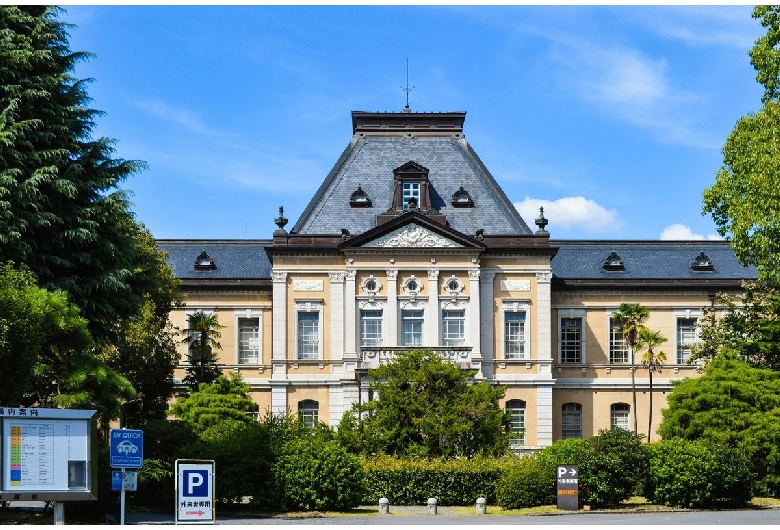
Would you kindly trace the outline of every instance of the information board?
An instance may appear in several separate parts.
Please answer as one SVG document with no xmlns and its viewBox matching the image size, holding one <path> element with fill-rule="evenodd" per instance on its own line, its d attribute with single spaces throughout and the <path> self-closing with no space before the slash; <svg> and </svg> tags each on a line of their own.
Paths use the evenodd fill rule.
<svg viewBox="0 0 780 530">
<path fill-rule="evenodd" d="M 175 464 L 176 472 L 176 523 L 215 524 L 214 471 L 214 461 L 196 460 L 177 460 Z"/>
<path fill-rule="evenodd" d="M 96 498 L 92 492 L 96 471 L 93 467 L 96 445 L 95 411 L 9 407 L 0 407 L 0 500 L 91 500 Z"/>
</svg>

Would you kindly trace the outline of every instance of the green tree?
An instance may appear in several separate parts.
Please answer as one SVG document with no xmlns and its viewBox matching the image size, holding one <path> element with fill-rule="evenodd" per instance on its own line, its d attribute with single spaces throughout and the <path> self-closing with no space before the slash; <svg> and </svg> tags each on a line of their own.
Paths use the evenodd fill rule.
<svg viewBox="0 0 780 530">
<path fill-rule="evenodd" d="M 470 456 L 478 454 L 499 454 L 506 451 L 508 421 L 498 402 L 504 395 L 505 387 L 493 387 L 484 382 L 471 382 L 474 372 L 465 370 L 444 359 L 437 353 L 425 350 L 401 351 L 390 363 L 368 371 L 371 388 L 379 394 L 377 398 L 359 408 L 362 419 L 359 423 L 363 450 L 369 453 L 383 453 L 396 456 L 443 457 Z M 348 428 L 350 422 L 344 421 L 339 427 Z"/>
<path fill-rule="evenodd" d="M 715 183 L 703 191 L 703 214 L 711 214 L 720 235 L 729 238 L 737 259 L 745 265 L 754 265 L 758 268 L 759 278 L 774 282 L 780 279 L 780 197 L 776 191 L 780 182 L 780 145 L 777 141 L 777 132 L 780 125 L 780 104 L 779 100 L 780 75 L 780 6 L 756 6 L 752 14 L 767 30 L 766 35 L 758 39 L 749 53 L 752 64 L 757 72 L 757 80 L 764 86 L 763 107 L 757 112 L 748 114 L 739 120 L 729 135 L 723 148 L 723 164 L 717 173 Z"/>
<path fill-rule="evenodd" d="M 653 331 L 647 329 L 640 331 L 637 340 L 637 347 L 638 351 L 647 350 L 643 353 L 641 361 L 643 368 L 648 369 L 649 381 L 649 408 L 648 431 L 648 443 L 650 442 L 652 427 L 653 403 L 653 373 L 657 372 L 661 372 L 663 365 L 667 360 L 666 355 L 663 351 L 656 351 L 659 346 L 669 340 L 658 331 Z"/>
<path fill-rule="evenodd" d="M 249 395 L 249 385 L 243 382 L 239 374 L 232 374 L 230 378 L 220 375 L 213 384 L 201 383 L 196 391 L 192 392 L 189 396 L 180 397 L 169 409 L 172 414 L 192 425 L 196 432 L 202 433 L 208 429 L 223 422 L 230 420 L 237 422 L 249 422 L 254 420 L 245 413 L 254 409 L 255 405 Z"/>
<path fill-rule="evenodd" d="M 215 350 L 221 349 L 221 345 L 217 339 L 221 338 L 221 329 L 225 327 L 220 325 L 217 315 L 198 311 L 188 316 L 188 327 L 181 332 L 185 335 L 181 342 L 187 345 L 188 350 L 187 359 L 189 365 L 186 369 L 187 374 L 184 378 L 184 383 L 195 389 L 200 383 L 212 383 L 222 374 L 216 362 L 216 355 Z"/>
<path fill-rule="evenodd" d="M 88 107 L 90 100 L 86 88 L 88 81 L 74 78 L 72 74 L 76 64 L 91 57 L 90 53 L 70 51 L 67 34 L 72 26 L 58 20 L 62 8 L 32 5 L 0 6 L 0 120 L 0 260 L 26 264 L 36 276 L 40 286 L 52 291 L 61 290 L 79 307 L 97 344 L 113 340 L 118 332 L 117 322 L 137 315 L 146 294 L 159 288 L 158 270 L 164 263 L 161 253 L 141 243 L 149 235 L 143 226 L 135 222 L 127 192 L 118 188 L 122 181 L 146 166 L 141 162 L 113 158 L 115 141 L 107 138 L 92 138 L 92 131 L 101 112 Z"/>
<path fill-rule="evenodd" d="M 635 348 L 639 334 L 647 329 L 644 325 L 644 323 L 650 315 L 648 309 L 636 303 L 622 303 L 612 317 L 620 326 L 625 344 L 629 348 L 631 368 L 632 394 L 632 405 L 634 429 L 635 434 L 638 434 L 637 404 L 635 376 L 636 369 L 635 362 Z"/>
<path fill-rule="evenodd" d="M 701 377 L 683 379 L 674 383 L 673 390 L 668 396 L 668 407 L 662 411 L 662 421 L 657 433 L 665 440 L 677 437 L 689 440 L 700 440 L 742 449 L 749 457 L 761 491 L 767 492 L 780 489 L 780 375 L 777 371 L 752 367 L 733 354 L 721 353 L 708 362 Z"/>
</svg>

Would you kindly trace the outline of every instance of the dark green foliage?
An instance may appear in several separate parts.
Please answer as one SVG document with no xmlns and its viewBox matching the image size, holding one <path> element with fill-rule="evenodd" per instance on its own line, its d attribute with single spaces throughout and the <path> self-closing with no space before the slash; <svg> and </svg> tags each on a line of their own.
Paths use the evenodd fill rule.
<svg viewBox="0 0 780 530">
<path fill-rule="evenodd" d="M 65 291 L 87 320 L 93 337 L 99 344 L 116 336 L 116 322 L 136 315 L 145 293 L 156 291 L 160 266 L 164 264 L 160 253 L 139 243 L 148 232 L 134 220 L 126 192 L 117 188 L 121 182 L 144 167 L 144 163 L 113 158 L 113 139 L 90 137 L 100 112 L 88 107 L 87 82 L 71 76 L 76 64 L 91 57 L 88 53 L 70 51 L 68 43 L 69 26 L 56 18 L 62 11 L 54 6 L 0 6 L 0 202 L 0 260 L 27 264 L 45 289 Z"/>
<path fill-rule="evenodd" d="M 680 438 L 688 440 L 701 440 L 713 444 L 717 443 L 741 449 L 749 458 L 758 483 L 759 491 L 772 492 L 780 485 L 780 373 L 772 370 L 754 368 L 731 355 L 720 354 L 707 364 L 702 375 L 694 379 L 686 379 L 674 385 L 673 390 L 668 396 L 668 407 L 662 411 L 663 419 L 658 431 L 663 439 Z"/>
<path fill-rule="evenodd" d="M 284 492 L 283 508 L 287 510 L 346 510 L 358 506 L 365 493 L 366 485 L 365 472 L 356 456 L 349 453 L 334 440 L 313 434 L 301 436 L 287 442 L 283 453 L 273 465 L 273 473 L 277 484 Z"/>
<path fill-rule="evenodd" d="M 362 419 L 357 421 L 357 408 L 351 412 L 354 416 L 345 420 L 339 425 L 340 437 L 365 454 L 386 454 L 409 457 L 416 456 L 426 458 L 472 456 L 479 454 L 498 455 L 506 453 L 508 445 L 506 431 L 508 424 L 506 413 L 497 405 L 505 391 L 505 387 L 493 387 L 484 382 L 470 382 L 473 372 L 466 371 L 445 360 L 437 353 L 424 350 L 400 352 L 393 361 L 369 372 L 372 389 L 378 392 L 378 398 L 360 407 Z"/>
<path fill-rule="evenodd" d="M 597 436 L 585 439 L 579 447 L 574 464 L 578 465 L 581 490 L 579 498 L 581 503 L 590 505 L 595 508 L 616 506 L 636 494 L 647 472 L 647 457 L 641 436 L 620 428 L 614 428 L 607 430 L 601 430 Z"/>
<path fill-rule="evenodd" d="M 517 509 L 556 504 L 555 471 L 533 456 L 518 459 L 515 463 L 507 467 L 496 485 L 496 503 L 506 509 Z"/>
<path fill-rule="evenodd" d="M 249 387 L 242 379 L 239 374 L 231 374 L 231 377 L 219 376 L 213 384 L 201 383 L 196 391 L 188 396 L 181 397 L 170 408 L 170 413 L 192 425 L 196 432 L 202 433 L 208 429 L 229 419 L 244 423 L 254 421 L 245 413 L 254 409 L 254 403 L 248 395 Z"/>
<path fill-rule="evenodd" d="M 646 483 L 644 494 L 650 502 L 670 506 L 690 508 L 739 507 L 747 505 L 752 497 L 754 483 L 748 459 L 741 451 L 718 444 L 714 445 L 702 442 L 682 440 L 678 438 L 655 443 L 648 446 L 649 464 L 649 478 Z"/>
<path fill-rule="evenodd" d="M 182 332 L 184 336 L 182 342 L 187 345 L 187 360 L 188 364 L 183 382 L 194 389 L 201 383 L 209 384 L 215 382 L 222 373 L 216 362 L 216 350 L 222 349 L 218 340 L 221 336 L 221 330 L 224 326 L 220 325 L 217 315 L 199 311 L 187 316 L 188 326 Z"/>
<path fill-rule="evenodd" d="M 368 489 L 363 504 L 376 505 L 381 497 L 387 497 L 391 505 L 424 505 L 430 497 L 436 498 L 439 505 L 469 506 L 474 504 L 477 498 L 484 497 L 490 505 L 496 501 L 495 484 L 513 458 L 496 459 L 492 458 L 415 460 L 411 459 L 399 459 L 387 456 L 367 458 L 363 464 L 367 474 Z"/>
</svg>

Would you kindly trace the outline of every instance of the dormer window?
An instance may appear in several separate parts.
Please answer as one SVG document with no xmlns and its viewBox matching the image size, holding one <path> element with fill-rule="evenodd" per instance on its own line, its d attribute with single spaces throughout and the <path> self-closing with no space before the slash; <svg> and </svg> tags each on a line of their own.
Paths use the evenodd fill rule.
<svg viewBox="0 0 780 530">
<path fill-rule="evenodd" d="M 609 272 L 624 271 L 624 266 L 622 258 L 615 252 L 613 250 L 606 259 L 602 261 L 602 267 L 604 270 Z"/>
<path fill-rule="evenodd" d="M 456 208 L 470 208 L 474 206 L 473 201 L 467 191 L 461 186 L 452 196 L 452 206 Z"/>
<path fill-rule="evenodd" d="M 409 210 L 416 209 L 427 211 L 431 210 L 429 191 L 428 169 L 412 161 L 410 161 L 394 170 L 394 191 L 392 209 L 405 212 Z"/>
<path fill-rule="evenodd" d="M 420 193 L 420 182 L 404 182 L 402 188 L 403 210 L 415 209 L 419 209 Z"/>
<path fill-rule="evenodd" d="M 367 193 L 359 186 L 350 196 L 349 203 L 352 208 L 371 207 L 372 203 Z"/>
<path fill-rule="evenodd" d="M 690 261 L 690 266 L 692 270 L 697 271 L 712 271 L 714 268 L 711 260 L 702 250 L 698 255 Z"/>
<path fill-rule="evenodd" d="M 198 256 L 195 261 L 194 266 L 195 270 L 214 270 L 216 267 L 213 259 L 203 250 Z"/>
</svg>

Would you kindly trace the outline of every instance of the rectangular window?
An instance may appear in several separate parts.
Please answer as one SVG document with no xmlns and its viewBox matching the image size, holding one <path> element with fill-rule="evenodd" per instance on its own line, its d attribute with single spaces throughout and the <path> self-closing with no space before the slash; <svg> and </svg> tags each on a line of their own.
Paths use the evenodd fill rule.
<svg viewBox="0 0 780 530">
<path fill-rule="evenodd" d="M 361 310 L 360 315 L 360 338 L 362 346 L 381 346 L 383 337 L 382 320 L 383 315 L 382 310 Z"/>
<path fill-rule="evenodd" d="M 402 184 L 402 192 L 403 210 L 408 210 L 408 203 L 410 198 L 415 198 L 417 202 L 418 207 L 420 207 L 420 183 L 416 182 L 408 182 Z"/>
<path fill-rule="evenodd" d="M 525 330 L 526 312 L 504 312 L 504 357 L 507 359 L 521 359 L 525 358 Z"/>
<path fill-rule="evenodd" d="M 624 336 L 621 325 L 610 317 L 609 322 L 610 326 L 609 343 L 609 347 L 610 363 L 628 363 L 629 361 L 628 349 L 624 341 Z"/>
<path fill-rule="evenodd" d="M 691 344 L 697 341 L 697 318 L 677 318 L 677 351 L 676 360 L 677 364 L 686 364 L 691 354 Z"/>
<path fill-rule="evenodd" d="M 298 359 L 315 359 L 319 357 L 319 338 L 320 312 L 298 312 L 298 353 Z"/>
<path fill-rule="evenodd" d="M 309 428 L 314 428 L 319 421 L 318 416 L 319 408 L 319 404 L 317 401 L 309 400 L 304 400 L 300 402 L 299 401 L 298 410 L 299 419 L 303 426 Z"/>
<path fill-rule="evenodd" d="M 239 353 L 238 360 L 239 364 L 254 364 L 259 363 L 260 357 L 260 345 L 259 338 L 260 334 L 259 323 L 259 318 L 238 318 L 238 325 Z"/>
<path fill-rule="evenodd" d="M 510 417 L 510 423 L 509 428 L 510 434 L 509 436 L 510 446 L 520 446 L 525 444 L 525 433 L 526 429 L 525 424 L 525 402 L 520 400 L 509 400 L 506 405 L 506 411 Z"/>
<path fill-rule="evenodd" d="M 582 363 L 582 318 L 560 318 L 561 329 L 560 334 L 560 355 L 561 363 Z"/>
<path fill-rule="evenodd" d="M 562 406 L 562 439 L 578 438 L 582 438 L 581 421 L 581 405 L 574 403 L 568 403 Z"/>
<path fill-rule="evenodd" d="M 442 312 L 442 346 L 461 346 L 465 344 L 465 310 L 446 310 Z"/>
<path fill-rule="evenodd" d="M 423 310 L 404 310 L 402 313 L 402 334 L 401 341 L 403 346 L 408 346 L 417 347 L 422 346 L 423 334 Z"/>
</svg>

